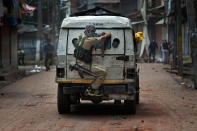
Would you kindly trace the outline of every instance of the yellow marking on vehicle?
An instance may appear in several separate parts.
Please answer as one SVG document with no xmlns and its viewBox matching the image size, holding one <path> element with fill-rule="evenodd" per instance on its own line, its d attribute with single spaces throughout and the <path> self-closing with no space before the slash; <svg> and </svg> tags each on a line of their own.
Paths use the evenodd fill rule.
<svg viewBox="0 0 197 131">
<path fill-rule="evenodd" d="M 57 83 L 66 83 L 79 84 L 91 84 L 91 81 L 57 81 Z M 105 81 L 104 84 L 128 84 L 128 80 L 127 82 L 125 81 Z"/>
</svg>

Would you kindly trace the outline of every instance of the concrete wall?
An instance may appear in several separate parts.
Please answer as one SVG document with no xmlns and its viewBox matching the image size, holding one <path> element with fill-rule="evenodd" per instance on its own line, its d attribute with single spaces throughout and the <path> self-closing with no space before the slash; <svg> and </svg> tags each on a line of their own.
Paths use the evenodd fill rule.
<svg viewBox="0 0 197 131">
<path fill-rule="evenodd" d="M 1 47 L 0 49 L 1 49 L 0 53 L 1 58 L 0 60 L 1 60 L 0 64 L 1 63 L 0 69 L 2 70 L 2 69 L 4 70 L 17 69 L 17 30 L 14 28 L 10 28 L 9 25 L 5 25 L 1 27 L 0 28 L 1 34 L 0 38 L 1 36 L 0 43 Z"/>
<path fill-rule="evenodd" d="M 151 24 L 148 25 L 148 29 L 150 41 L 157 39 L 156 38 L 156 33 L 157 33 L 155 28 L 155 24 L 153 24 L 153 21 L 148 22 Z"/>
<path fill-rule="evenodd" d="M 138 10 L 138 5 L 139 1 L 142 1 L 140 0 L 121 0 L 120 2 L 121 14 L 126 15 L 127 15 Z"/>
<path fill-rule="evenodd" d="M 70 0 L 71 4 L 71 14 L 78 12 L 78 0 Z"/>
<path fill-rule="evenodd" d="M 36 32 L 26 32 L 24 33 L 19 35 L 18 40 L 19 38 L 19 48 L 24 50 L 25 54 L 25 61 L 33 61 L 35 60 L 36 48 L 37 35 Z M 41 47 L 42 45 L 44 43 L 41 43 Z M 42 54 L 42 50 L 41 48 L 41 52 Z"/>
<path fill-rule="evenodd" d="M 163 29 L 162 25 L 157 25 L 156 28 L 156 41 L 158 45 L 159 51 L 158 49 L 158 54 L 162 54 L 161 53 L 160 47 L 163 39 L 162 36 L 162 27 Z"/>
<path fill-rule="evenodd" d="M 10 35 L 11 41 L 11 48 L 10 46 L 11 50 L 11 66 L 13 67 L 17 67 L 17 46 L 18 42 L 17 29 L 13 29 L 9 30 L 11 31 L 11 37 Z"/>
<path fill-rule="evenodd" d="M 188 30 L 189 26 L 188 28 L 188 23 L 184 23 L 183 25 L 182 23 L 182 35 L 183 49 L 183 55 L 186 56 L 190 56 L 191 52 L 190 54 L 190 46 L 188 36 Z"/>
<path fill-rule="evenodd" d="M 1 39 L 2 37 L 1 42 L 2 48 L 1 52 L 2 56 L 2 64 L 3 68 L 9 66 L 11 63 L 11 59 L 9 58 L 11 58 L 10 54 L 11 56 L 10 49 L 10 38 L 9 40 L 10 36 L 9 38 L 10 34 L 10 30 L 8 26 L 6 25 L 7 26 L 3 26 L 1 29 L 2 35 Z"/>
<path fill-rule="evenodd" d="M 99 1 L 97 0 L 87 0 L 87 8 L 88 10 L 94 8 L 95 8 L 95 7 L 94 3 Z"/>
</svg>

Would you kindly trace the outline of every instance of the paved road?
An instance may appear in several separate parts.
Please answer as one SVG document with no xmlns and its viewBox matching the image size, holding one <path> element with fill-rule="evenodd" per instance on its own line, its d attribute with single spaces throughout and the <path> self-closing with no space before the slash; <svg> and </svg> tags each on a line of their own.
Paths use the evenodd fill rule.
<svg viewBox="0 0 197 131">
<path fill-rule="evenodd" d="M 141 92 L 140 97 L 141 101 L 139 106 L 137 108 L 137 115 L 129 115 L 125 113 L 122 106 L 117 106 L 113 105 L 113 102 L 106 102 L 96 105 L 86 101 L 81 104 L 82 105 L 72 107 L 72 113 L 65 115 L 58 115 L 57 110 L 56 99 L 57 85 L 55 82 L 55 70 L 48 72 L 44 72 L 27 77 L 0 90 L 0 130 L 5 131 L 46 131 L 53 130 L 60 131 L 58 130 L 67 131 L 197 131 L 197 91 L 191 88 L 186 88 L 178 84 L 173 76 L 163 70 L 163 64 L 140 64 L 140 82 Z"/>
</svg>

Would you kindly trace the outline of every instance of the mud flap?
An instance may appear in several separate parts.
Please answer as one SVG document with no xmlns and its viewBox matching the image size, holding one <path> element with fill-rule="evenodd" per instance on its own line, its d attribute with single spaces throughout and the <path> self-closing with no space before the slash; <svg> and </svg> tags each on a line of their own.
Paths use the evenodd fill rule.
<svg viewBox="0 0 197 131">
<path fill-rule="evenodd" d="M 128 95 L 133 95 L 137 92 L 134 91 L 136 91 L 135 87 L 135 83 L 133 83 L 129 82 L 128 85 Z"/>
</svg>

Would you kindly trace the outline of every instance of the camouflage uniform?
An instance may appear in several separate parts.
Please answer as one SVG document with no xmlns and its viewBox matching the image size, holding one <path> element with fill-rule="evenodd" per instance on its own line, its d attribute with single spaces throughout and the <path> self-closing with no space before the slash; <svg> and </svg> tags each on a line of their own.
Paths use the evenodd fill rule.
<svg viewBox="0 0 197 131">
<path fill-rule="evenodd" d="M 97 77 L 92 81 L 91 86 L 92 84 L 92 89 L 98 89 L 102 83 L 103 83 L 105 78 L 107 74 L 106 69 L 104 67 L 97 65 L 93 65 L 90 63 L 91 64 L 87 63 L 86 63 L 80 60 L 77 60 L 77 64 L 78 64 L 83 67 L 87 69 L 92 71 Z M 91 50 L 93 46 L 100 42 L 101 42 L 101 37 L 89 37 L 85 38 L 83 37 L 87 37 L 84 35 L 79 37 L 82 37 L 82 39 L 84 38 L 84 41 L 82 47 L 87 50 Z M 86 79 L 93 78 L 85 74 L 83 74 L 85 80 Z M 79 44 L 81 44 L 80 41 Z"/>
</svg>

